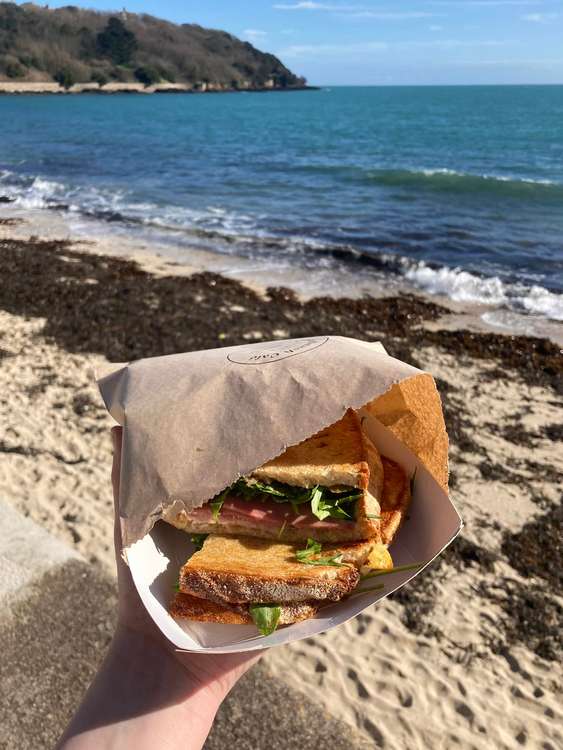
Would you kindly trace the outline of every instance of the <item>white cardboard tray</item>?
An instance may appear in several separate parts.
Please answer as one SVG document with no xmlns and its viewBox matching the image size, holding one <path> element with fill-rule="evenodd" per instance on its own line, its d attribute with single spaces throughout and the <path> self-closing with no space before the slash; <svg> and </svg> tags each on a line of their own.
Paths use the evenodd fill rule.
<svg viewBox="0 0 563 750">
<path fill-rule="evenodd" d="M 411 477 L 416 472 L 412 502 L 408 517 L 390 548 L 395 566 L 423 562 L 423 567 L 416 571 L 399 572 L 372 579 L 363 586 L 384 583 L 384 589 L 359 595 L 356 591 L 352 597 L 322 608 L 315 618 L 281 628 L 268 637 L 260 636 L 254 625 L 226 625 L 188 621 L 179 625 L 167 612 L 167 607 L 173 595 L 180 568 L 194 551 L 189 535 L 159 521 L 152 531 L 128 550 L 128 560 L 134 581 L 144 606 L 162 632 L 178 649 L 203 653 L 230 653 L 262 649 L 306 638 L 340 625 L 403 586 L 418 575 L 424 574 L 424 568 L 450 544 L 461 530 L 463 523 L 452 501 L 414 455 L 386 428 L 369 414 L 360 410 L 360 415 L 366 418 L 363 426 L 382 454 L 398 462 Z"/>
</svg>

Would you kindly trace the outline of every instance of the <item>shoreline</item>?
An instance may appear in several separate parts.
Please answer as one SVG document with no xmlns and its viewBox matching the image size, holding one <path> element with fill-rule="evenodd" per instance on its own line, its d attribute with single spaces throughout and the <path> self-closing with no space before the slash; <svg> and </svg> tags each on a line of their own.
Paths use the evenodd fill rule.
<svg viewBox="0 0 563 750">
<path fill-rule="evenodd" d="M 290 288 L 302 302 L 318 297 L 361 299 L 365 297 L 379 299 L 410 294 L 421 300 L 445 308 L 439 327 L 452 331 L 461 330 L 502 336 L 521 335 L 547 339 L 563 348 L 563 323 L 534 315 L 504 311 L 502 307 L 475 302 L 458 302 L 444 295 L 427 293 L 399 275 L 389 274 L 382 278 L 360 273 L 356 267 L 344 265 L 336 271 L 320 264 L 316 267 L 306 267 L 297 262 L 289 267 L 285 261 L 277 263 L 271 258 L 258 258 L 214 251 L 208 247 L 165 240 L 158 232 L 142 234 L 125 227 L 121 231 L 90 218 L 71 215 L 55 208 L 22 208 L 0 198 L 0 239 L 7 237 L 26 239 L 32 236 L 50 240 L 62 239 L 75 243 L 77 250 L 118 257 L 137 262 L 150 273 L 184 275 L 208 271 L 239 281 L 263 295 L 270 286 Z M 489 321 L 488 317 L 500 312 L 509 321 L 507 325 Z"/>
<path fill-rule="evenodd" d="M 304 91 L 319 91 L 321 87 L 307 85 L 303 86 L 281 87 L 270 86 L 241 88 L 234 88 L 217 84 L 204 84 L 172 83 L 164 82 L 147 86 L 141 83 L 129 82 L 112 82 L 102 85 L 90 82 L 76 83 L 67 88 L 55 82 L 24 82 L 0 81 L 0 95 L 43 95 L 54 94 L 61 95 L 90 94 L 103 95 L 126 94 L 161 94 L 165 93 L 184 94 L 223 93 L 258 93 Z"/>
<path fill-rule="evenodd" d="M 153 268 L 114 253 L 100 253 L 101 245 L 60 238 L 54 214 L 51 236 L 41 239 L 41 226 L 0 224 L 0 389 L 0 419 L 6 428 L 0 442 L 0 491 L 7 502 L 77 550 L 95 568 L 114 574 L 112 542 L 112 502 L 109 484 L 111 419 L 101 403 L 91 372 L 108 362 L 272 339 L 332 333 L 383 342 L 389 353 L 432 373 L 442 397 L 450 441 L 450 492 L 466 523 L 461 535 L 431 567 L 402 591 L 330 633 L 268 652 L 264 663 L 277 679 L 314 696 L 320 710 L 348 722 L 379 747 L 477 746 L 510 750 L 524 739 L 531 750 L 561 745 L 563 737 L 555 717 L 559 715 L 557 683 L 563 672 L 556 658 L 562 642 L 557 620 L 563 610 L 556 585 L 561 570 L 558 528 L 563 471 L 561 445 L 563 359 L 557 346 L 545 339 L 443 328 L 445 307 L 419 295 L 399 294 L 385 298 L 301 297 L 286 287 L 256 287 L 208 270 L 171 266 L 165 259 L 152 256 Z M 50 722 L 65 723 L 58 707 L 50 705 Z"/>
</svg>

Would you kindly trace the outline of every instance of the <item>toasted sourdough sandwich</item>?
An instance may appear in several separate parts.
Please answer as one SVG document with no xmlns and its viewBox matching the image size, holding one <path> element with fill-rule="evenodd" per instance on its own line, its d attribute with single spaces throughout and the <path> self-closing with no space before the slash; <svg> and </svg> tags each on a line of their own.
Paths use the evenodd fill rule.
<svg viewBox="0 0 563 750">
<path fill-rule="evenodd" d="M 342 419 L 299 444 L 288 448 L 284 453 L 245 476 L 203 506 L 189 512 L 165 513 L 164 520 L 192 534 L 218 533 L 223 535 L 248 536 L 286 541 L 305 541 L 311 537 L 320 542 L 352 541 L 378 538 L 380 534 L 380 508 L 383 486 L 383 465 L 378 451 L 363 431 L 357 414 L 350 408 Z"/>
<path fill-rule="evenodd" d="M 296 446 L 241 479 L 206 505 L 188 514 L 184 512 L 164 519 L 193 534 L 191 540 L 203 545 L 181 568 L 177 593 L 170 606 L 170 613 L 176 619 L 228 624 L 255 623 L 262 634 L 267 635 L 277 627 L 314 617 L 320 607 L 349 595 L 360 582 L 360 568 L 392 568 L 392 559 L 386 549 L 405 517 L 410 501 L 410 484 L 401 466 L 380 454 L 363 432 L 357 415 L 350 409 L 340 421 Z"/>
<path fill-rule="evenodd" d="M 255 622 L 265 635 L 264 625 L 259 618 L 275 616 L 274 626 L 288 624 L 313 617 L 321 605 L 339 600 L 354 589 L 360 580 L 359 570 L 368 560 L 376 542 L 347 543 L 336 545 L 309 544 L 305 550 L 299 550 L 300 546 L 248 537 L 233 538 L 229 536 L 209 535 L 203 543 L 202 549 L 194 554 L 180 570 L 179 590 L 170 606 L 170 612 L 174 618 L 229 624 Z"/>
</svg>

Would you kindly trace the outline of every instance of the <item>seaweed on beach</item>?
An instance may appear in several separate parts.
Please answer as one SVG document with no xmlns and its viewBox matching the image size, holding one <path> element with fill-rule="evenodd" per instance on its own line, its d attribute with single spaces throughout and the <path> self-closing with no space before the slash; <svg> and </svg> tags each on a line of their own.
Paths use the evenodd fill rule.
<svg viewBox="0 0 563 750">
<path fill-rule="evenodd" d="M 439 593 L 438 582 L 452 570 L 459 572 L 470 567 L 477 566 L 484 572 L 493 572 L 497 555 L 460 534 L 452 543 L 421 575 L 390 596 L 402 605 L 401 620 L 407 629 L 416 634 L 439 639 L 443 636 L 441 632 L 432 622 L 432 616 Z"/>
<path fill-rule="evenodd" d="M 451 444 L 455 445 L 459 453 L 456 460 L 465 461 L 464 456 L 475 454 L 484 454 L 484 450 L 473 437 L 474 427 L 465 413 L 464 405 L 458 394 L 459 389 L 442 379 L 438 378 L 436 384 L 441 397 L 443 414 L 448 431 L 448 436 Z"/>
<path fill-rule="evenodd" d="M 562 535 L 563 506 L 559 505 L 550 509 L 542 515 L 532 519 L 524 525 L 520 531 L 514 533 L 506 531 L 503 536 L 501 547 L 502 552 L 508 559 L 512 567 L 525 577 L 540 577 L 550 584 L 555 590 L 561 591 L 563 584 L 563 547 L 561 543 Z"/>
<path fill-rule="evenodd" d="M 539 435 L 537 431 L 526 429 L 520 418 L 514 418 L 504 424 L 500 425 L 493 423 L 487 423 L 485 426 L 487 430 L 501 437 L 508 442 L 517 445 L 528 448 L 535 448 L 538 443 Z"/>
<path fill-rule="evenodd" d="M 543 437 L 553 442 L 563 442 L 563 423 L 553 423 L 539 428 L 539 434 Z"/>
<path fill-rule="evenodd" d="M 542 385 L 552 387 L 557 393 L 563 393 L 563 358 L 560 353 L 560 347 L 547 339 L 518 335 L 501 335 L 494 333 L 473 332 L 468 330 L 426 330 L 420 331 L 420 345 L 437 346 L 460 358 L 490 360 L 498 362 L 501 366 L 494 374 L 494 381 L 508 376 L 508 372 L 517 373 L 520 379 L 531 385 Z"/>
<path fill-rule="evenodd" d="M 143 270 L 133 261 L 72 251 L 71 243 L 65 241 L 13 240 L 0 241 L 0 268 L 5 282 L 0 289 L 0 307 L 15 314 L 46 318 L 44 336 L 71 352 L 98 352 L 118 361 L 277 338 L 281 329 L 286 337 L 310 336 L 327 333 L 371 339 L 384 335 L 384 342 L 391 354 L 403 355 L 412 328 L 425 320 L 439 318 L 444 309 L 412 295 L 383 299 L 342 299 L 322 298 L 301 302 L 288 290 L 268 290 L 268 297 L 263 297 L 239 282 L 208 272 L 185 276 L 155 276 Z"/>
<path fill-rule="evenodd" d="M 481 582 L 477 592 L 484 598 L 500 606 L 503 615 L 500 623 L 502 630 L 488 640 L 493 652 L 501 654 L 510 660 L 509 646 L 513 644 L 521 644 L 545 660 L 556 661 L 563 650 L 563 631 L 560 626 L 563 615 L 563 609 L 558 602 L 545 591 L 543 587 L 533 584 L 523 584 L 511 579 L 505 578 L 494 586 Z"/>
<path fill-rule="evenodd" d="M 439 640 L 442 636 L 441 631 L 433 624 L 431 616 L 435 606 L 438 595 L 437 575 L 441 568 L 441 561 L 439 557 L 436 562 L 432 563 L 423 573 L 408 584 L 392 594 L 390 598 L 399 603 L 402 607 L 400 618 L 402 623 L 411 633 Z"/>
<path fill-rule="evenodd" d="M 510 578 L 489 578 L 480 581 L 475 588 L 475 593 L 484 599 L 499 606 L 502 615 L 493 634 L 486 637 L 489 649 L 511 660 L 510 645 L 521 644 L 545 660 L 556 660 L 563 646 L 563 632 L 560 627 L 563 609 L 546 588 L 533 581 L 524 583 Z M 484 574 L 493 574 L 499 555 L 460 535 L 421 576 L 390 597 L 402 605 L 401 621 L 412 633 L 446 641 L 455 646 L 431 620 L 439 594 L 439 581 L 453 570 L 459 573 L 467 568 L 476 566 Z M 556 592 L 561 590 L 561 548 L 553 555 L 558 540 L 556 528 L 546 528 L 553 525 L 553 513 L 549 521 L 543 517 L 518 534 L 505 536 L 501 551 L 507 555 L 512 566 L 524 575 L 534 575 L 546 578 Z M 541 532 L 547 533 L 548 541 L 542 545 Z M 509 548 L 506 541 L 512 536 Z"/>
<path fill-rule="evenodd" d="M 492 583 L 483 581 L 477 586 L 476 593 L 485 599 L 499 606 L 503 614 L 500 624 L 502 629 L 489 639 L 492 650 L 503 655 L 510 660 L 509 648 L 511 644 L 520 643 L 545 660 L 556 660 L 563 647 L 563 632 L 560 625 L 563 614 L 563 609 L 552 595 L 560 593 L 563 582 L 562 568 L 563 564 L 563 552 L 561 544 L 561 523 L 563 515 L 563 506 L 551 507 L 546 513 L 531 520 L 518 532 L 504 532 L 501 544 L 501 551 L 512 567 L 528 581 L 519 581 L 505 577 Z M 544 583 L 540 583 L 537 579 L 543 579 Z"/>
<path fill-rule="evenodd" d="M 494 572 L 494 568 L 498 555 L 464 536 L 460 534 L 442 554 L 442 558 L 450 565 L 459 571 L 471 566 L 475 565 L 485 572 Z"/>
<path fill-rule="evenodd" d="M 412 294 L 383 298 L 364 297 L 359 299 L 320 297 L 301 302 L 291 289 L 269 288 L 265 297 L 235 280 L 207 272 L 184 276 L 150 274 L 132 260 L 73 251 L 70 240 L 44 241 L 32 238 L 27 240 L 7 239 L 0 241 L 0 270 L 3 280 L 0 290 L 0 307 L 14 314 L 47 319 L 42 334 L 70 352 L 97 352 L 117 361 L 279 338 L 334 334 L 381 341 L 391 355 L 416 364 L 413 354 L 422 346 L 435 346 L 455 356 L 489 359 L 527 382 L 560 388 L 563 362 L 557 347 L 548 340 L 521 336 L 424 329 L 420 326 L 426 321 L 436 321 L 449 310 Z M 454 394 L 446 393 L 445 409 L 454 442 L 463 450 L 476 448 L 462 417 L 463 409 Z"/>
</svg>

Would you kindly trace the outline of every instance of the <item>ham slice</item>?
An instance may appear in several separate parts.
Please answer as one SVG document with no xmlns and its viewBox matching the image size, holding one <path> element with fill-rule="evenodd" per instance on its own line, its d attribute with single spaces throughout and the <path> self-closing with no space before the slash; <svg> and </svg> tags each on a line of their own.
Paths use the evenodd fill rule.
<svg viewBox="0 0 563 750">
<path fill-rule="evenodd" d="M 270 500 L 244 499 L 233 496 L 226 499 L 222 506 L 219 517 L 221 527 L 226 531 L 230 525 L 238 527 L 245 526 L 280 529 L 283 527 L 303 530 L 308 529 L 315 530 L 336 530 L 347 527 L 356 521 L 351 520 L 330 518 L 321 521 L 309 510 L 300 510 L 305 507 L 311 507 L 304 504 L 299 506 L 300 513 L 296 514 L 290 503 L 279 503 Z M 187 514 L 187 521 L 199 525 L 213 524 L 212 508 L 207 504 L 194 510 Z"/>
</svg>

